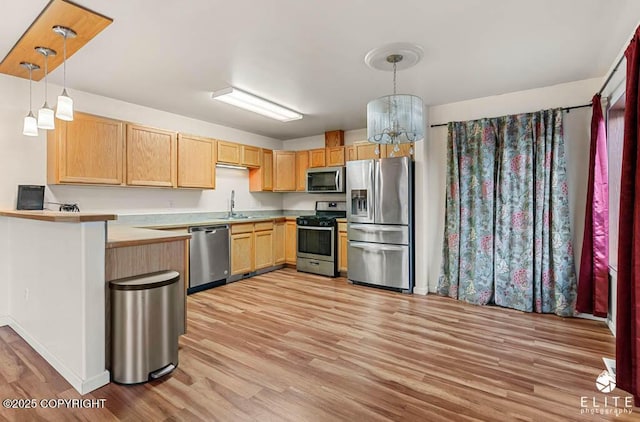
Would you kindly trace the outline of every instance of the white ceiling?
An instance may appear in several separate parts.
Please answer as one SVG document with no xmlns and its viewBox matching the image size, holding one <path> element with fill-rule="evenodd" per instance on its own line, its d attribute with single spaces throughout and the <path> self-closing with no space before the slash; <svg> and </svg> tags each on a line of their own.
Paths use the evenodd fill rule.
<svg viewBox="0 0 640 422">
<path fill-rule="evenodd" d="M 420 95 L 429 106 L 595 77 L 604 76 L 640 20 L 640 1 L 634 0 L 445 0 L 308 0 L 109 0 L 74 0 L 81 5 L 114 19 L 114 23 L 68 61 L 68 87 L 94 93 L 276 138 L 287 139 L 320 134 L 327 130 L 365 128 L 367 101 L 392 92 L 392 74 L 367 68 L 363 59 L 369 50 L 393 42 L 414 42 L 424 47 L 424 59 L 414 67 L 398 73 L 398 92 Z M 232 85 L 304 113 L 303 120 L 281 123 L 210 99 L 210 92 Z M 4 57 L 49 0 L 0 0 L 0 57 Z M 50 81 L 62 84 L 62 66 L 52 73 Z"/>
</svg>

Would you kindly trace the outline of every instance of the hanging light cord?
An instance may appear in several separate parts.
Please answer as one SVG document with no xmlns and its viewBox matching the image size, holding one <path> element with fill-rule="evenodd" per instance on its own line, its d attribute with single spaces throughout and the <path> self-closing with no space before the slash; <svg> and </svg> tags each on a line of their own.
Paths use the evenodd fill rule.
<svg viewBox="0 0 640 422">
<path fill-rule="evenodd" d="M 47 79 L 48 73 L 48 65 L 47 67 L 48 59 L 48 54 L 49 53 L 45 54 L 44 67 L 45 65 L 45 106 L 47 103 L 47 97 L 48 99 L 47 91 L 47 87 L 48 83 Z"/>
<path fill-rule="evenodd" d="M 65 33 L 63 36 L 63 89 L 65 92 L 65 96 L 66 94 L 66 42 L 67 36 Z"/>
<path fill-rule="evenodd" d="M 393 91 L 394 97 L 396 94 L 396 72 L 397 62 L 394 61 L 393 64 Z"/>
<path fill-rule="evenodd" d="M 29 78 L 30 82 L 29 86 L 30 90 L 29 100 L 30 100 L 29 108 L 29 112 L 31 115 L 32 111 L 32 66 L 30 66 L 28 67 L 29 71 Z"/>
</svg>

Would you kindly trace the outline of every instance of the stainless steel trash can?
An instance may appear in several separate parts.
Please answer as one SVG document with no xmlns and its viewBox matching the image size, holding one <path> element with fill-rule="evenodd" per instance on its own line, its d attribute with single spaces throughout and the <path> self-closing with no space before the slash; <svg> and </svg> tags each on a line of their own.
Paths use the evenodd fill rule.
<svg viewBox="0 0 640 422">
<path fill-rule="evenodd" d="M 179 290 L 179 273 L 175 271 L 164 271 L 110 281 L 111 309 L 111 373 L 113 381 L 122 384 L 134 384 L 150 381 L 161 377 L 169 373 L 178 366 L 178 340 L 179 334 L 178 319 L 179 301 L 181 297 Z"/>
</svg>

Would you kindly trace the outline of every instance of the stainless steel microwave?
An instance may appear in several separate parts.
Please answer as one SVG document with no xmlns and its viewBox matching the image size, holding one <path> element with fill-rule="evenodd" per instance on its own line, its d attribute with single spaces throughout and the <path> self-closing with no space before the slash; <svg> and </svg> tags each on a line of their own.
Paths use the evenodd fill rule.
<svg viewBox="0 0 640 422">
<path fill-rule="evenodd" d="M 310 193 L 345 193 L 345 167 L 325 167 L 323 168 L 312 168 L 307 170 L 307 177 L 306 190 Z"/>
</svg>

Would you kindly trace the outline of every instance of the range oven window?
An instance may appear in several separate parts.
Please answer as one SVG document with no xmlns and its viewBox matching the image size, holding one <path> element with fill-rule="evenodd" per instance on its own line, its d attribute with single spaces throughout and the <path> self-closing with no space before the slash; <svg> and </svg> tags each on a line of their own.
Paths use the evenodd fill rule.
<svg viewBox="0 0 640 422">
<path fill-rule="evenodd" d="M 317 227 L 308 227 L 298 226 L 298 252 L 300 253 L 316 255 L 328 257 L 332 257 L 332 230 L 326 230 L 325 228 Z"/>
</svg>

